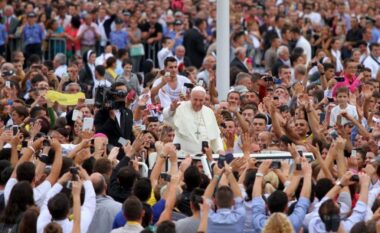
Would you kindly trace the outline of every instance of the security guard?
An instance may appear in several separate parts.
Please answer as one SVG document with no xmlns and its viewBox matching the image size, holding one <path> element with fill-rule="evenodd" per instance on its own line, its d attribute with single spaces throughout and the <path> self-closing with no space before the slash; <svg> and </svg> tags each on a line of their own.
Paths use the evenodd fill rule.
<svg viewBox="0 0 380 233">
<path fill-rule="evenodd" d="M 27 23 L 23 29 L 22 33 L 23 43 L 25 47 L 25 57 L 30 57 L 30 55 L 35 54 L 41 57 L 42 54 L 41 45 L 45 37 L 45 35 L 44 31 L 40 25 L 36 23 L 36 14 L 33 12 L 31 12 L 27 14 L 27 18 L 28 22 Z"/>
</svg>

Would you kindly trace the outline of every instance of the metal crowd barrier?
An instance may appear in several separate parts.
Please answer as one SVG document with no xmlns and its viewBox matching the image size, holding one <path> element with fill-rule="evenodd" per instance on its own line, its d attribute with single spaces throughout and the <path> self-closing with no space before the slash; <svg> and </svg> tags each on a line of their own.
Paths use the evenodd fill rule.
<svg viewBox="0 0 380 233">
<path fill-rule="evenodd" d="M 66 55 L 67 51 L 66 44 L 66 39 L 64 38 L 49 38 L 48 40 L 47 38 L 48 44 L 47 51 L 47 55 L 46 59 L 50 61 L 54 59 L 54 56 L 58 53 L 62 53 Z"/>
<path fill-rule="evenodd" d="M 161 48 L 162 47 L 161 42 L 157 42 L 153 44 L 144 43 L 145 55 L 145 59 L 151 59 L 153 61 L 154 67 L 158 67 L 157 53 L 158 53 Z"/>
<path fill-rule="evenodd" d="M 9 58 L 10 59 L 13 52 L 18 51 L 23 51 L 23 41 L 21 37 L 19 36 L 15 36 L 13 37 L 8 39 L 8 42 L 7 47 L 8 45 L 7 54 L 7 58 Z"/>
</svg>

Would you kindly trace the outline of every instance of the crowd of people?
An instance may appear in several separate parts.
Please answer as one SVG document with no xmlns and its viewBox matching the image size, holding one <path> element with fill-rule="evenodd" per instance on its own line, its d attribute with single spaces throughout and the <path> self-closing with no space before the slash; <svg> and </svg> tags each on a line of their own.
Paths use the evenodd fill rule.
<svg viewBox="0 0 380 233">
<path fill-rule="evenodd" d="M 0 1 L 0 233 L 27 233 L 166 233 L 227 232 L 264 233 L 380 232 L 380 67 L 380 2 L 370 0 L 298 1 L 280 0 L 230 0 L 230 39 L 230 51 L 216 51 L 216 0 L 130 0 L 94 1 L 34 0 L 28 1 Z M 216 75 L 217 62 L 216 52 L 230 57 L 230 74 Z M 216 82 L 230 82 L 229 94 L 218 93 Z"/>
</svg>

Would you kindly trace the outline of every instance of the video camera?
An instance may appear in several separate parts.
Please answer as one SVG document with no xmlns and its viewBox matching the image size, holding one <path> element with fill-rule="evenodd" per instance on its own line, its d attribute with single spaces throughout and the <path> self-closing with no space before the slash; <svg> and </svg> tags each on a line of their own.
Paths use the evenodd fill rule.
<svg viewBox="0 0 380 233">
<path fill-rule="evenodd" d="M 116 109 L 122 106 L 124 106 L 125 102 L 115 99 L 115 97 L 119 97 L 123 98 L 127 96 L 128 92 L 129 91 L 115 90 L 110 87 L 100 86 L 96 88 L 95 97 L 95 106 L 102 109 L 107 108 Z"/>
</svg>

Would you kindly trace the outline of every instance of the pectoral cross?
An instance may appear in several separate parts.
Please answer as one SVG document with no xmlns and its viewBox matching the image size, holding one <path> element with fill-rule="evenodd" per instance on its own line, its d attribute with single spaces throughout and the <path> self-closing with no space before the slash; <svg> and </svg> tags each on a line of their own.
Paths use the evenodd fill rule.
<svg viewBox="0 0 380 233">
<path fill-rule="evenodd" d="M 198 127 L 197 130 L 195 133 L 197 135 L 197 139 L 199 139 L 200 133 Z"/>
</svg>

